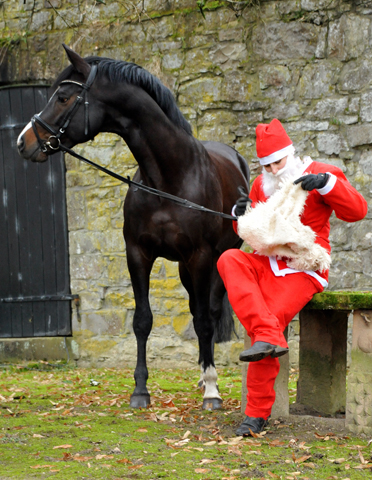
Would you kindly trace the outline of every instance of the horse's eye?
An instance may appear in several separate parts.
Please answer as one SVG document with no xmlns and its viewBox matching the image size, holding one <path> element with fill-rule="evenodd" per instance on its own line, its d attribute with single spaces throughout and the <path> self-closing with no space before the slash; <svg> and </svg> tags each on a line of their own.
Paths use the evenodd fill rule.
<svg viewBox="0 0 372 480">
<path fill-rule="evenodd" d="M 64 96 L 58 96 L 58 101 L 63 104 L 66 104 L 68 102 L 69 98 Z"/>
</svg>

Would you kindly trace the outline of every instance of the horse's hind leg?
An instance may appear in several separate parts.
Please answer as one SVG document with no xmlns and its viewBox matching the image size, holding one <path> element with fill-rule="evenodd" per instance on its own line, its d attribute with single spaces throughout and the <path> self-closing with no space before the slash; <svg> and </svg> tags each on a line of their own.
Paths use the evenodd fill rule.
<svg viewBox="0 0 372 480">
<path fill-rule="evenodd" d="M 203 409 L 212 410 L 221 408 L 222 404 L 222 399 L 219 394 L 217 383 L 217 373 L 214 365 L 213 352 L 213 338 L 214 330 L 213 321 L 210 315 L 210 306 L 209 302 L 211 282 L 210 258 L 200 258 L 196 265 L 195 258 L 193 264 L 194 269 L 191 273 L 186 269 L 185 265 L 180 263 L 179 267 L 180 275 L 182 282 L 189 294 L 190 300 L 190 310 L 193 316 L 194 327 L 199 340 L 199 362 L 202 370 L 200 383 L 204 388 Z"/>
<path fill-rule="evenodd" d="M 151 331 L 153 320 L 148 297 L 149 291 L 149 279 L 153 262 L 147 259 L 143 256 L 138 248 L 129 248 L 129 250 L 127 245 L 127 252 L 128 264 L 135 300 L 135 311 L 133 321 L 133 327 L 137 342 L 137 362 L 134 375 L 136 385 L 130 400 L 130 406 L 136 408 L 147 407 L 150 403 L 150 396 L 146 386 L 148 377 L 148 372 L 146 360 L 146 350 L 147 340 Z"/>
</svg>

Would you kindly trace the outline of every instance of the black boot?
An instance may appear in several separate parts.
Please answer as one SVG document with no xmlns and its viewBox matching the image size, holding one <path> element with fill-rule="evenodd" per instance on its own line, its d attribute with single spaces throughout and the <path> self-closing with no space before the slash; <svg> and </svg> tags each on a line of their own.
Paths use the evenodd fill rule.
<svg viewBox="0 0 372 480">
<path fill-rule="evenodd" d="M 257 341 L 248 349 L 242 352 L 238 358 L 242 361 L 249 362 L 253 362 L 261 360 L 266 357 L 272 354 L 275 350 L 276 346 L 266 342 Z"/>
<path fill-rule="evenodd" d="M 271 355 L 271 357 L 276 358 L 286 354 L 289 350 L 289 348 L 284 347 L 276 346 L 274 351 Z"/>
<path fill-rule="evenodd" d="M 236 435 L 239 436 L 252 436 L 251 432 L 258 434 L 262 432 L 264 428 L 268 423 L 268 420 L 266 420 L 260 417 L 249 417 L 247 415 L 243 422 L 240 426 L 236 431 Z"/>
<path fill-rule="evenodd" d="M 242 352 L 238 358 L 242 361 L 249 362 L 253 362 L 261 360 L 265 358 L 270 355 L 274 358 L 284 355 L 288 352 L 288 348 L 286 348 L 271 344 L 266 342 L 258 341 L 253 344 L 250 348 Z"/>
</svg>

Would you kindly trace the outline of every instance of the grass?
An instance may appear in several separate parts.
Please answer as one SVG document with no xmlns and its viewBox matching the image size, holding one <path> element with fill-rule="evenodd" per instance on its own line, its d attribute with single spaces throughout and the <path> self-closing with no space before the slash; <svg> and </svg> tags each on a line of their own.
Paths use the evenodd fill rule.
<svg viewBox="0 0 372 480">
<path fill-rule="evenodd" d="M 371 478 L 371 448 L 368 439 L 349 436 L 346 432 L 330 432 L 309 423 L 272 420 L 266 434 L 255 438 L 235 437 L 235 430 L 243 418 L 240 409 L 241 373 L 239 367 L 219 370 L 219 385 L 225 407 L 220 411 L 210 412 L 200 410 L 202 394 L 196 386 L 199 378 L 198 370 L 151 371 L 149 385 L 152 401 L 151 409 L 134 410 L 129 407 L 129 399 L 134 386 L 132 370 L 117 370 L 111 369 L 89 370 L 58 364 L 54 366 L 42 361 L 36 364 L 0 367 L 0 479 L 102 479 L 109 480 L 132 479 L 220 479 L 232 480 L 244 478 L 261 479 L 357 479 Z M 291 379 L 290 392 L 295 389 L 295 374 Z"/>
</svg>

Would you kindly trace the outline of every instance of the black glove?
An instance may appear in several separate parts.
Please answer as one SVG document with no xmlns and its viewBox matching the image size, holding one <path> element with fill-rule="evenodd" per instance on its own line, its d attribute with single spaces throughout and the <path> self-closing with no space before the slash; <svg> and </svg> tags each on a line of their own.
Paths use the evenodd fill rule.
<svg viewBox="0 0 372 480">
<path fill-rule="evenodd" d="M 321 173 L 317 174 L 310 174 L 303 176 L 299 178 L 294 181 L 294 184 L 297 184 L 301 182 L 301 186 L 303 190 L 310 191 L 314 189 L 320 189 L 324 187 L 327 183 L 330 176 L 329 174 L 325 173 Z"/>
<path fill-rule="evenodd" d="M 239 198 L 236 203 L 235 212 L 235 216 L 237 217 L 241 216 L 245 214 L 248 202 L 252 203 L 251 202 L 244 188 L 240 186 L 239 185 L 238 190 L 241 196 Z"/>
</svg>

